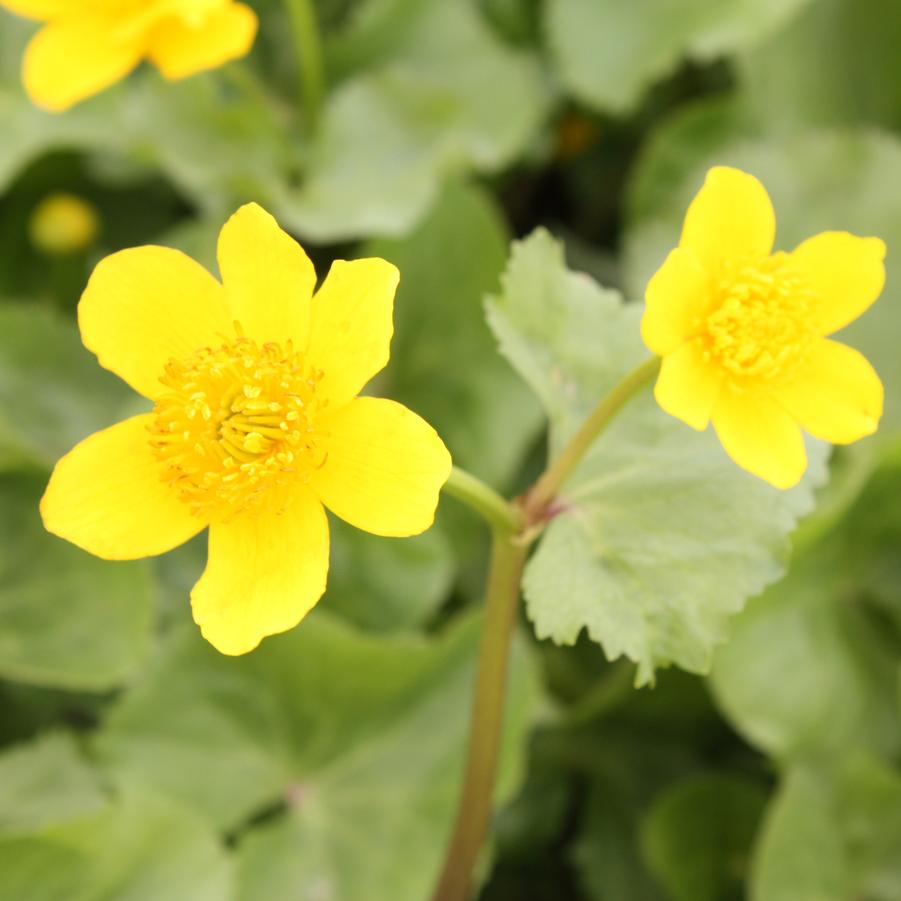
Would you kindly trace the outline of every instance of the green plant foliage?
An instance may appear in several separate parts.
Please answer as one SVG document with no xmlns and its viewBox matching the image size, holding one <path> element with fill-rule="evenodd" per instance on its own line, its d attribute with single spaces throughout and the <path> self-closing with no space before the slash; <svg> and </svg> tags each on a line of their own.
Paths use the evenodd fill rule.
<svg viewBox="0 0 901 901">
<path fill-rule="evenodd" d="M 730 776 L 702 775 L 675 785 L 656 800 L 644 823 L 643 843 L 648 864 L 673 901 L 716 901 L 740 891 L 746 865 L 745 855 L 753 839 L 764 804 L 765 794 L 758 783 Z"/>
<path fill-rule="evenodd" d="M 868 901 L 892 901 L 901 894 L 901 779 L 896 773 L 867 757 L 853 756 L 831 769 L 810 765 L 794 767 L 788 773 L 768 815 L 757 851 L 750 893 L 751 901 L 844 901 L 849 898 L 864 898 Z"/>
<path fill-rule="evenodd" d="M 418 536 L 388 542 L 355 529 L 334 517 L 330 521 L 331 557 L 328 589 L 322 603 L 328 610 L 337 612 L 367 631 L 388 632 L 420 627 L 430 620 L 447 596 L 454 573 L 454 558 L 447 538 L 438 527 Z"/>
<path fill-rule="evenodd" d="M 121 418 L 116 415 L 132 394 L 123 383 L 99 367 L 94 357 L 82 345 L 72 324 L 51 310 L 24 304 L 0 305 L 0 468 L 30 463 L 48 467 L 83 438 Z"/>
<path fill-rule="evenodd" d="M 624 655 L 638 663 L 638 683 L 651 682 L 656 667 L 675 663 L 696 673 L 708 670 L 713 646 L 726 638 L 728 617 L 782 572 L 789 534 L 798 518 L 812 508 L 812 487 L 823 479 L 822 449 L 811 444 L 812 468 L 800 487 L 781 493 L 738 469 L 726 456 L 711 429 L 700 435 L 659 411 L 649 391 L 629 404 L 586 457 L 564 489 L 560 514 L 553 519 L 526 571 L 524 586 L 529 614 L 539 636 L 571 644 L 584 627 L 611 659 Z M 567 271 L 560 246 L 541 230 L 514 248 L 500 295 L 489 303 L 489 318 L 503 352 L 541 398 L 552 421 L 551 449 L 559 448 L 591 406 L 646 355 L 639 338 L 640 305 L 625 305 L 615 293 L 601 290 L 589 277 Z"/>
<path fill-rule="evenodd" d="M 0 783 L 3 787 L 0 797 L 0 835 L 5 835 L 31 832 L 55 821 L 69 819 L 95 811 L 105 803 L 99 777 L 83 759 L 72 736 L 66 733 L 48 733 L 27 745 L 19 746 L 0 754 Z"/>
<path fill-rule="evenodd" d="M 380 256 L 396 264 L 402 273 L 396 304 L 392 362 L 377 389 L 405 403 L 432 422 L 453 449 L 456 462 L 492 483 L 503 482 L 518 465 L 540 429 L 541 413 L 537 403 L 497 353 L 493 339 L 485 323 L 482 304 L 485 293 L 495 290 L 507 259 L 508 234 L 496 206 L 485 193 L 472 187 L 450 186 L 424 222 L 408 238 L 393 240 L 384 239 L 364 244 L 362 255 Z"/>
<path fill-rule="evenodd" d="M 648 87 L 663 76 L 672 72 L 684 57 L 705 61 L 752 44 L 777 28 L 812 0 L 767 0 L 750 3 L 732 0 L 655 0 L 645 3 L 622 3 L 615 0 L 548 0 L 546 26 L 551 47 L 565 84 L 580 100 L 599 109 L 620 113 L 626 112 L 640 101 Z"/>
<path fill-rule="evenodd" d="M 267 641 L 260 650 L 240 660 L 221 657 L 191 631 L 178 635 L 144 680 L 115 707 L 98 739 L 98 751 L 116 780 L 139 784 L 190 805 L 221 827 L 232 828 L 269 809 L 285 807 L 275 823 L 250 833 L 241 847 L 241 878 L 246 897 L 288 898 L 298 885 L 311 894 L 319 884 L 341 899 L 364 899 L 374 880 L 390 878 L 391 898 L 415 900 L 423 896 L 439 863 L 458 791 L 461 762 L 458 750 L 466 731 L 478 618 L 469 617 L 438 639 L 367 637 L 318 611 L 301 628 Z M 500 797 L 508 796 L 518 780 L 522 739 L 534 712 L 538 692 L 524 648 L 514 658 Z M 372 842 L 371 823 L 379 822 L 379 842 Z"/>
<path fill-rule="evenodd" d="M 24 832 L 0 838 L 0 901 L 106 901 L 113 898 L 134 901 L 157 901 L 161 898 L 184 898 L 193 901 L 228 901 L 232 896 L 231 864 L 219 842 L 196 816 L 162 799 L 128 792 L 97 811 L 69 819 L 33 832 Z"/>
<path fill-rule="evenodd" d="M 770 41 L 754 47 L 738 57 L 740 81 L 759 122 L 794 129 L 804 125 L 901 125 L 901 85 L 897 50 L 901 35 L 901 8 L 892 0 L 816 0 Z M 816 78 L 796 77 L 798 71 L 816 71 Z M 820 63 L 825 59 L 840 60 L 840 65 L 824 66 Z"/>
<path fill-rule="evenodd" d="M 301 232 L 320 242 L 379 234 L 403 234 L 424 214 L 436 196 L 442 177 L 470 168 L 490 172 L 509 162 L 530 141 L 545 115 L 549 97 L 536 60 L 526 52 L 508 47 L 489 29 L 473 0 L 434 0 L 426 3 L 386 4 L 404 11 L 401 25 L 387 29 L 391 54 L 384 60 L 382 30 L 364 28 L 354 41 L 354 53 L 372 65 L 337 88 L 328 103 L 321 129 L 310 150 L 308 174 L 298 193 L 279 204 L 284 217 Z"/>
<path fill-rule="evenodd" d="M 150 648 L 153 617 L 151 588 L 145 562 L 108 562 L 95 558 L 44 531 L 37 506 L 47 478 L 43 474 L 21 474 L 0 475 L 0 548 L 0 675 L 25 682 L 71 689 L 103 690 L 119 684 L 142 663 Z"/>
<path fill-rule="evenodd" d="M 886 566 L 896 559 L 901 533 L 894 504 L 886 505 L 887 489 L 898 489 L 898 466 L 894 461 L 880 471 L 837 525 L 796 557 L 788 577 L 754 601 L 735 621 L 730 644 L 717 652 L 711 685 L 727 716 L 752 743 L 780 759 L 841 758 L 856 748 L 889 757 L 901 750 L 901 717 L 896 679 L 899 647 L 868 602 L 876 585 L 889 609 L 901 606 L 901 593 L 897 580 L 885 580 Z M 859 531 L 865 527 L 870 534 L 864 538 Z"/>
</svg>

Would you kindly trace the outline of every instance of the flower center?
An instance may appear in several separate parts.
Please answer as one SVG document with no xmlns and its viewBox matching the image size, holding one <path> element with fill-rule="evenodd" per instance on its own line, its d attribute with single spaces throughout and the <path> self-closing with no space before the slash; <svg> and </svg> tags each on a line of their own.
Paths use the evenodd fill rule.
<svg viewBox="0 0 901 901">
<path fill-rule="evenodd" d="M 714 304 L 703 325 L 702 332 L 707 352 L 734 376 L 764 379 L 771 379 L 788 374 L 802 361 L 813 334 L 808 324 L 813 298 L 812 291 L 799 274 L 789 267 L 787 254 L 779 253 L 763 259 L 729 261 L 714 286 Z"/>
<path fill-rule="evenodd" d="M 298 479 L 308 480 L 311 472 L 325 463 L 325 455 L 319 446 L 316 419 L 325 402 L 317 398 L 316 389 L 322 374 L 308 366 L 303 354 L 295 351 L 290 340 L 285 344 L 257 342 L 239 334 L 238 338 L 217 348 L 202 348 L 184 360 L 170 360 L 160 381 L 170 390 L 156 401 L 150 443 L 157 458 L 164 464 L 164 478 L 195 513 L 220 522 L 267 502 L 282 507 L 287 501 L 287 487 Z"/>
</svg>

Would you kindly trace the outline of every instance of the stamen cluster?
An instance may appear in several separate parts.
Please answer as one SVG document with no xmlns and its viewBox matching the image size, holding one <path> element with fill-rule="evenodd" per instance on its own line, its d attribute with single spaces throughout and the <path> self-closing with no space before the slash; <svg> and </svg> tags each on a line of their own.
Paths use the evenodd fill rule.
<svg viewBox="0 0 901 901">
<path fill-rule="evenodd" d="M 313 370 L 289 340 L 284 345 L 272 342 L 261 344 L 242 336 L 217 348 L 202 348 L 186 359 L 170 360 L 160 381 L 170 390 L 157 400 L 151 432 L 151 446 L 158 459 L 165 464 L 164 477 L 196 514 L 212 521 L 227 521 L 237 514 L 262 505 L 283 505 L 288 497 L 285 488 L 297 479 L 309 479 L 310 473 L 325 462 L 316 427 L 317 414 L 325 404 L 315 392 L 323 373 Z"/>
<path fill-rule="evenodd" d="M 714 288 L 715 302 L 702 327 L 706 358 L 713 358 L 735 377 L 769 380 L 789 374 L 803 361 L 807 349 L 814 336 L 809 324 L 813 293 L 801 276 L 787 265 L 787 254 L 778 253 L 763 259 L 727 261 Z"/>
</svg>

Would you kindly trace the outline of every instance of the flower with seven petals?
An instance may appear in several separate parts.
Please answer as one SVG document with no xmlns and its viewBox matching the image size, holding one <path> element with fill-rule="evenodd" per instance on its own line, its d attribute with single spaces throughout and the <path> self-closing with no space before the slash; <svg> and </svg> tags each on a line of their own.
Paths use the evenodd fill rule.
<svg viewBox="0 0 901 901">
<path fill-rule="evenodd" d="M 700 431 L 711 421 L 726 452 L 741 467 L 781 489 L 798 483 L 807 466 L 802 431 L 835 444 L 849 444 L 876 431 L 883 407 L 883 385 L 873 368 L 859 352 L 827 337 L 859 317 L 880 295 L 885 280 L 883 240 L 827 231 L 804 241 L 792 251 L 772 253 L 776 217 L 763 185 L 753 176 L 729 167 L 711 168 L 704 185 L 687 210 L 680 241 L 648 284 L 641 334 L 649 349 L 663 358 L 654 396 L 662 409 Z"/>
<path fill-rule="evenodd" d="M 28 45 L 23 63 L 23 79 L 27 92 L 35 104 L 52 111 L 62 111 L 125 78 L 144 58 L 152 62 L 168 80 L 181 79 L 246 55 L 254 42 L 258 21 L 250 6 L 231 0 L 0 0 L 0 4 L 13 12 L 46 23 Z"/>
<path fill-rule="evenodd" d="M 263 637 L 292 628 L 314 606 L 326 587 L 330 538 L 323 505 L 354 526 L 382 536 L 409 536 L 426 530 L 433 521 L 439 490 L 450 474 L 451 459 L 441 439 L 425 421 L 395 401 L 356 395 L 388 362 L 397 269 L 379 258 L 335 262 L 318 292 L 314 267 L 301 247 L 257 204 L 242 207 L 222 228 L 217 251 L 222 282 L 175 249 L 147 246 L 118 252 L 98 263 L 79 304 L 78 317 L 83 341 L 102 364 L 155 404 L 153 409 L 88 437 L 57 463 L 40 506 L 46 529 L 106 559 L 131 559 L 164 553 L 209 526 L 209 563 L 191 595 L 194 618 L 206 638 L 224 654 L 252 651 Z"/>
</svg>

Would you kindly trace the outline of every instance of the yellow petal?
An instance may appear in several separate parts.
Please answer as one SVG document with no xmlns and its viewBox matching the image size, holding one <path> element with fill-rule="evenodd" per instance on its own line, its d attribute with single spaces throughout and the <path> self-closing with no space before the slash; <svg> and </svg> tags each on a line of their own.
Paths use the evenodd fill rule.
<svg viewBox="0 0 901 901">
<path fill-rule="evenodd" d="M 870 363 L 856 350 L 834 341 L 823 339 L 814 344 L 802 369 L 797 372 L 791 382 L 778 389 L 777 399 L 807 432 L 818 438 L 837 444 L 848 444 L 875 432 L 882 414 L 884 394 L 883 385 Z"/>
<path fill-rule="evenodd" d="M 299 244 L 279 227 L 275 219 L 258 205 L 253 202 L 240 208 L 227 222 L 220 233 L 218 248 L 218 261 L 224 284 L 231 317 L 239 322 L 245 335 L 261 342 L 283 342 L 290 338 L 298 349 L 305 348 L 309 336 L 311 299 L 316 279 L 313 264 Z"/>
<path fill-rule="evenodd" d="M 311 477 L 311 486 L 330 510 L 356 527 L 378 535 L 402 537 L 421 533 L 433 523 L 439 492 L 450 474 L 451 458 L 441 439 L 428 423 L 402 405 L 389 400 L 364 397 L 355 400 L 321 424 L 327 435 L 324 447 L 327 452 L 326 464 Z"/>
<path fill-rule="evenodd" d="M 807 463 L 805 447 L 800 429 L 794 420 L 782 407 L 769 397 L 747 394 L 737 394 L 728 389 L 722 391 L 713 412 L 712 421 L 724 449 L 739 466 L 778 488 L 787 489 L 797 484 L 805 472 Z"/>
<path fill-rule="evenodd" d="M 265 511 L 239 516 L 227 524 L 213 523 L 210 528 L 208 563 L 204 574 L 191 593 L 193 615 L 205 638 L 223 654 L 236 655 L 252 651 L 263 638 L 293 628 L 317 602 L 325 590 L 329 558 L 329 539 L 327 519 L 321 504 L 307 488 L 300 488 L 284 512 Z"/>
<path fill-rule="evenodd" d="M 656 400 L 663 410 L 701 432 L 706 428 L 720 392 L 721 384 L 721 374 L 705 360 L 702 345 L 697 341 L 688 341 L 675 351 L 664 357 L 654 391 Z"/>
<path fill-rule="evenodd" d="M 0 0 L 0 6 L 20 16 L 38 20 L 46 20 L 71 10 L 71 0 Z"/>
<path fill-rule="evenodd" d="M 877 299 L 884 287 L 886 246 L 882 240 L 872 237 L 863 238 L 844 232 L 824 232 L 805 241 L 790 254 L 790 261 L 803 275 L 814 291 L 817 305 L 813 315 L 817 332 L 822 335 L 832 334 L 857 318 Z"/>
<path fill-rule="evenodd" d="M 397 268 L 382 259 L 373 258 L 350 261 L 335 261 L 313 302 L 313 319 L 309 350 L 310 362 L 324 373 L 319 389 L 335 408 L 343 406 L 356 396 L 366 383 L 388 363 L 393 332 L 393 303 L 399 277 Z"/>
<path fill-rule="evenodd" d="M 161 466 L 150 449 L 147 430 L 153 415 L 145 414 L 128 419 L 85 439 L 57 463 L 40 505 L 45 529 L 102 558 L 113 560 L 134 559 L 163 553 L 183 543 L 204 528 L 207 523 L 194 515 L 163 480 Z"/>
<path fill-rule="evenodd" d="M 161 391 L 159 379 L 169 358 L 185 358 L 201 347 L 220 344 L 233 333 L 221 285 L 201 266 L 179 251 L 162 247 L 146 246 L 122 251 L 105 258 L 95 268 L 79 304 L 78 319 L 84 344 L 96 354 L 101 365 L 115 373 L 146 397 L 155 398 Z"/>
<path fill-rule="evenodd" d="M 690 205 L 685 218 L 679 246 L 693 250 L 702 264 L 714 274 L 723 261 L 748 256 L 767 256 L 771 251 L 775 235 L 775 216 L 771 201 L 764 187 L 754 176 L 733 168 L 717 167 L 710 169 L 703 186 Z"/>
<path fill-rule="evenodd" d="M 654 354 L 665 355 L 676 349 L 688 338 L 697 332 L 710 304 L 710 277 L 692 251 L 679 248 L 671 251 L 664 263 L 651 279 L 646 290 L 646 305 L 641 324 L 641 334 L 646 345 Z"/>
<path fill-rule="evenodd" d="M 251 49 L 257 32 L 258 20 L 253 10 L 241 3 L 234 3 L 207 16 L 199 26 L 192 27 L 176 17 L 168 18 L 154 30 L 150 38 L 149 57 L 167 79 L 181 79 L 202 71 L 215 68 L 229 61 L 245 56 Z"/>
<path fill-rule="evenodd" d="M 116 35 L 114 19 L 105 16 L 85 14 L 50 21 L 29 43 L 23 60 L 23 79 L 26 90 L 34 103 L 48 110 L 58 112 L 66 110 L 76 103 L 98 93 L 125 77 L 140 61 L 144 48 L 137 37 L 125 40 Z"/>
</svg>

